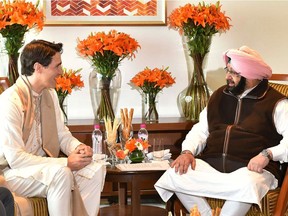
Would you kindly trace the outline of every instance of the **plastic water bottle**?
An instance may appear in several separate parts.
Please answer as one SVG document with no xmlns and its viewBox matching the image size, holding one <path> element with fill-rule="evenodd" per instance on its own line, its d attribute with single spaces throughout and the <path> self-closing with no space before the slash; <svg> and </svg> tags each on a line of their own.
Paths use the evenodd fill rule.
<svg viewBox="0 0 288 216">
<path fill-rule="evenodd" d="M 92 144 L 93 154 L 101 155 L 102 153 L 102 136 L 103 136 L 101 131 L 100 129 L 100 125 L 95 123 L 94 128 L 92 135 Z"/>
<path fill-rule="evenodd" d="M 146 128 L 146 124 L 142 123 L 140 126 L 140 128 L 138 132 L 138 138 L 143 140 L 148 141 L 148 132 Z M 145 160 L 146 162 L 147 158 L 146 154 L 148 153 L 148 149 L 146 149 L 144 150 L 145 156 Z"/>
<path fill-rule="evenodd" d="M 140 128 L 138 132 L 138 138 L 144 140 L 148 141 L 148 132 L 146 128 L 146 124 L 142 123 L 140 126 Z"/>
</svg>

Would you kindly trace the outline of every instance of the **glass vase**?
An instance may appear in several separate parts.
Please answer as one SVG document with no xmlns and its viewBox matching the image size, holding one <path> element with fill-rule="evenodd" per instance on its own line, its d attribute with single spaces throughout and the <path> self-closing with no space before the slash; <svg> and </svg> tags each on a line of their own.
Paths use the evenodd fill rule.
<svg viewBox="0 0 288 216">
<path fill-rule="evenodd" d="M 68 112 L 67 99 L 67 95 L 58 95 L 59 103 L 60 107 L 64 117 L 64 123 L 67 124 L 68 122 L 68 114 L 67 116 Z"/>
<path fill-rule="evenodd" d="M 110 163 L 113 167 L 114 166 L 116 165 L 118 160 L 116 154 L 117 151 L 121 149 L 122 149 L 121 144 L 116 142 L 116 140 L 114 141 L 106 139 L 104 141 L 103 151 L 106 156 L 106 161 Z"/>
<path fill-rule="evenodd" d="M 16 54 L 12 54 L 8 55 L 8 73 L 9 81 L 11 85 L 15 83 L 18 77 L 19 77 L 18 66 L 19 53 L 14 53 Z"/>
<path fill-rule="evenodd" d="M 202 37 L 203 52 L 192 51 L 189 47 L 190 41 L 185 36 L 183 40 L 183 44 L 187 66 L 189 82 L 187 87 L 183 90 L 182 90 L 178 96 L 178 104 L 180 107 L 180 111 L 181 115 L 185 117 L 188 120 L 198 121 L 200 112 L 205 108 L 210 97 L 211 91 L 210 91 L 206 82 L 203 70 L 203 63 L 206 55 L 209 51 L 209 49 L 211 42 L 211 37 L 207 36 L 208 37 Z M 199 40 L 194 38 L 190 40 Z M 196 41 L 191 41 L 194 43 Z"/>
<path fill-rule="evenodd" d="M 142 96 L 142 116 L 146 123 L 147 122 L 158 122 L 159 118 L 159 115 L 157 109 L 158 98 L 157 94 L 153 93 L 143 93 Z"/>
<path fill-rule="evenodd" d="M 10 84 L 13 85 L 16 81 L 19 76 L 18 65 L 19 53 L 19 49 L 23 46 L 24 42 L 24 39 L 25 31 L 20 31 L 20 33 L 18 34 L 16 34 L 10 37 L 6 37 L 2 35 L 5 39 L 5 43 L 4 41 L 5 47 L 5 51 L 7 52 L 8 56 L 8 76 Z M 10 26 L 9 27 L 11 32 L 16 31 L 14 32 L 19 32 L 19 25 L 12 25 Z"/>
<path fill-rule="evenodd" d="M 121 87 L 121 83 L 122 79 L 120 70 L 116 68 L 113 78 L 111 79 L 103 76 L 95 70 L 94 70 L 90 73 L 89 80 L 90 94 L 93 111 L 95 119 L 97 119 L 101 122 L 105 121 L 104 120 L 104 116 L 106 118 L 111 118 L 109 119 L 114 120 L 115 115 L 115 111 L 117 108 Z"/>
</svg>

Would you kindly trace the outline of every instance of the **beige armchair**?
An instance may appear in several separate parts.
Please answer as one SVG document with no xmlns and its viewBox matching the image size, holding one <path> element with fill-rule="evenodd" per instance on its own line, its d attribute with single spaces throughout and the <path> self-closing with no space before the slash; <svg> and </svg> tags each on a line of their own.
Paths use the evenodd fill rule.
<svg viewBox="0 0 288 216">
<path fill-rule="evenodd" d="M 288 216 L 287 204 L 288 202 L 288 170 L 287 168 L 284 180 L 281 187 L 277 188 L 274 190 L 270 190 L 266 195 L 261 201 L 262 213 L 257 204 L 252 206 L 246 216 Z M 274 88 L 283 94 L 288 97 L 288 85 L 284 81 L 288 81 L 288 74 L 273 74 L 270 80 L 269 84 Z M 188 213 L 178 198 L 175 195 L 167 202 L 166 207 L 167 210 L 172 212 L 174 216 L 179 216 L 181 211 L 183 213 Z M 216 209 L 216 207 L 222 207 L 225 201 L 223 200 L 212 198 L 207 198 L 207 200 L 210 205 L 212 209 Z"/>
</svg>

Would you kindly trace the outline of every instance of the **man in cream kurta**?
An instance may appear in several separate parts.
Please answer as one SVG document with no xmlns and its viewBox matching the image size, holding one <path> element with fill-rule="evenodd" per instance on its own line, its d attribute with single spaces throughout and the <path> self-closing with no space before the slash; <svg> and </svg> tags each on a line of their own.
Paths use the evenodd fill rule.
<svg viewBox="0 0 288 216">
<path fill-rule="evenodd" d="M 5 177 L 10 189 L 18 194 L 29 197 L 46 197 L 48 202 L 48 208 L 50 216 L 57 216 L 84 215 L 95 216 L 98 214 L 100 202 L 100 196 L 104 183 L 106 171 L 105 166 L 92 161 L 92 151 L 91 147 L 81 143 L 73 137 L 68 128 L 64 125 L 64 121 L 62 113 L 60 109 L 57 95 L 54 89 L 56 83 L 55 78 L 62 73 L 61 57 L 62 47 L 61 43 L 56 44 L 41 40 L 35 40 L 25 46 L 21 55 L 21 67 L 22 76 L 19 77 L 15 84 L 0 95 L 0 165 L 4 172 Z M 60 150 L 69 157 L 58 158 Z"/>
</svg>

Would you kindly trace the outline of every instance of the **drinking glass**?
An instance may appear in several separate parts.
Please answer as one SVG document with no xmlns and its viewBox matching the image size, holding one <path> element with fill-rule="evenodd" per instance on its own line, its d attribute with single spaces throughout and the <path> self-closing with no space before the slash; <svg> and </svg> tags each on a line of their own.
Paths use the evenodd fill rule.
<svg viewBox="0 0 288 216">
<path fill-rule="evenodd" d="M 153 144 L 153 160 L 160 161 L 162 161 L 164 157 L 164 146 L 162 140 L 163 139 L 154 139 Z"/>
</svg>

